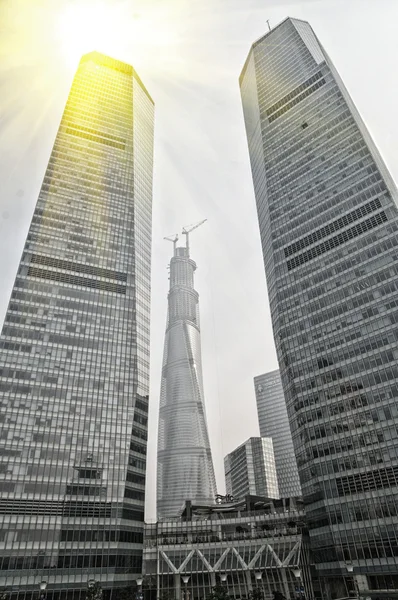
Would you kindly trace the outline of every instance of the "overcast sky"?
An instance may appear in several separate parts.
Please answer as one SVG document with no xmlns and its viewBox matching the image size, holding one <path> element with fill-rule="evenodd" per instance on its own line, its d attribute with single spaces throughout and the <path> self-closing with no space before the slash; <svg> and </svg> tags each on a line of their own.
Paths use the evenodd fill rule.
<svg viewBox="0 0 398 600">
<path fill-rule="evenodd" d="M 25 238 L 80 52 L 96 49 L 133 64 L 154 99 L 156 115 L 153 214 L 153 241 L 151 383 L 147 491 L 147 519 L 155 518 L 156 433 L 160 374 L 166 317 L 168 280 L 166 268 L 172 248 L 163 238 L 180 230 L 182 226 L 207 218 L 209 222 L 191 235 L 191 254 L 198 265 L 196 287 L 200 295 L 204 379 L 208 422 L 219 492 L 224 491 L 223 456 L 258 431 L 253 376 L 277 368 L 238 83 L 238 77 L 252 42 L 267 31 L 267 18 L 273 27 L 287 16 L 308 20 L 338 69 L 396 180 L 398 173 L 397 149 L 398 131 L 397 37 L 398 0 L 310 0 L 298 2 L 283 0 L 109 0 L 114 16 L 108 19 L 105 28 L 95 24 L 95 8 L 83 24 L 73 18 L 69 30 L 65 25 L 75 4 L 88 6 L 94 0 L 0 0 L 0 322 L 3 320 Z M 84 40 L 96 47 L 83 47 L 82 31 Z"/>
</svg>

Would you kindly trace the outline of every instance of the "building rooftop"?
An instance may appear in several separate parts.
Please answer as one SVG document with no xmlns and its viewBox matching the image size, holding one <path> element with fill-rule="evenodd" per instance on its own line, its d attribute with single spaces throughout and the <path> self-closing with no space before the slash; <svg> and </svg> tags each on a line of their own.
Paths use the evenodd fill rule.
<svg viewBox="0 0 398 600">
<path fill-rule="evenodd" d="M 209 505 L 200 505 L 194 504 L 190 501 L 186 501 L 185 506 L 181 515 L 181 520 L 193 520 L 210 516 L 214 518 L 237 517 L 243 515 L 241 514 L 268 512 L 268 513 L 296 511 L 303 508 L 303 502 L 301 498 L 289 498 L 275 499 L 249 495 L 244 498 L 236 500 L 232 497 L 227 496 L 217 504 Z"/>
<path fill-rule="evenodd" d="M 242 68 L 241 73 L 239 77 L 239 84 L 241 85 L 244 75 L 246 71 L 248 60 L 249 62 L 250 55 L 254 47 L 260 43 L 269 36 L 274 33 L 276 29 L 283 25 L 287 21 L 298 21 L 307 23 L 307 21 L 300 19 L 290 17 L 286 17 L 274 27 L 270 29 L 270 30 L 253 42 L 250 48 L 248 55 Z"/>
<path fill-rule="evenodd" d="M 92 61 L 100 65 L 102 65 L 117 71 L 124 73 L 128 75 L 132 75 L 137 81 L 145 93 L 153 104 L 155 103 L 135 70 L 132 65 L 118 60 L 108 56 L 96 51 L 93 51 L 84 55 L 83 55 L 80 61 L 80 64 L 90 61 Z"/>
</svg>

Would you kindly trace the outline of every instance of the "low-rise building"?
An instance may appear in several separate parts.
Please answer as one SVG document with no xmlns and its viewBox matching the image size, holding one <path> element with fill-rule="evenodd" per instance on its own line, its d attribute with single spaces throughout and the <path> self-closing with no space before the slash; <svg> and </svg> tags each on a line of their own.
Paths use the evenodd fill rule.
<svg viewBox="0 0 398 600">
<path fill-rule="evenodd" d="M 224 466 L 226 485 L 226 493 L 236 498 L 241 498 L 247 495 L 256 495 L 271 498 L 279 498 L 279 493 L 272 438 L 252 437 L 224 457 Z"/>
<path fill-rule="evenodd" d="M 279 370 L 277 370 L 254 377 L 254 383 L 259 423 L 260 435 L 272 439 L 279 492 L 281 497 L 296 496 L 302 495 L 296 458 L 295 456 L 292 437 L 281 378 Z"/>
</svg>

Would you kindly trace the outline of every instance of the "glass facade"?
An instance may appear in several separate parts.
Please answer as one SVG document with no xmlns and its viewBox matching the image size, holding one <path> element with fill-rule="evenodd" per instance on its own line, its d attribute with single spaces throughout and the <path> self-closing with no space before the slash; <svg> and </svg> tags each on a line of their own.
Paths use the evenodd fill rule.
<svg viewBox="0 0 398 600">
<path fill-rule="evenodd" d="M 280 498 L 279 492 L 273 446 L 273 442 L 271 438 L 259 437 L 248 438 L 246 442 L 227 455 L 224 459 L 224 467 L 227 493 L 237 499 L 242 498 L 249 494 L 270 498 Z"/>
<path fill-rule="evenodd" d="M 357 595 L 378 596 L 381 589 L 397 596 L 398 538 L 397 520 L 398 512 L 398 283 L 398 220 L 396 188 L 338 73 L 308 23 L 289 18 L 253 44 L 240 78 L 242 97 L 275 340 L 314 554 L 327 598 L 347 596 L 344 584 L 352 581 L 352 568 Z"/>
<path fill-rule="evenodd" d="M 72 85 L 41 188 L 17 274 L 0 339 L 0 588 L 20 597 L 35 598 L 42 580 L 46 581 L 48 598 L 85 598 L 89 579 L 99 582 L 106 595 L 110 588 L 124 587 L 142 572 L 142 558 L 149 379 L 149 334 L 153 126 L 153 102 L 131 66 L 94 52 L 82 58 Z"/>
<path fill-rule="evenodd" d="M 279 370 L 254 377 L 254 383 L 260 431 L 260 436 L 272 438 L 275 457 L 275 461 L 280 497 L 301 496 L 301 489 L 296 460 L 283 389 Z"/>
<path fill-rule="evenodd" d="M 162 371 L 158 439 L 157 498 L 158 520 L 178 516 L 183 509 L 186 500 L 208 504 L 215 502 L 216 490 L 215 478 L 206 420 L 202 375 L 198 294 L 194 288 L 194 273 L 196 265 L 189 255 L 188 237 L 186 247 L 176 247 L 170 263 L 170 288 L 168 296 L 168 313 Z"/>
</svg>

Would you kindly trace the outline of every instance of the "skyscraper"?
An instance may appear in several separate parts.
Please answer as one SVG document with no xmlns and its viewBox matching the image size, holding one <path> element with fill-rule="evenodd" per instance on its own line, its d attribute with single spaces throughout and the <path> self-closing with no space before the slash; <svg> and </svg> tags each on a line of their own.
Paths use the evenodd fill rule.
<svg viewBox="0 0 398 600">
<path fill-rule="evenodd" d="M 186 247 L 176 247 L 177 237 L 174 241 L 174 254 L 170 262 L 170 285 L 168 297 L 168 311 L 162 371 L 158 439 L 157 500 L 158 519 L 178 516 L 183 509 L 187 499 L 197 504 L 215 503 L 216 489 L 215 477 L 206 421 L 202 374 L 198 294 L 194 288 L 194 274 L 197 264 L 190 258 L 189 247 L 189 233 L 186 233 Z"/>
<path fill-rule="evenodd" d="M 276 469 L 280 498 L 301 496 L 301 489 L 293 443 L 279 369 L 254 378 L 254 383 L 260 431 L 261 437 L 270 437 L 273 442 Z"/>
<path fill-rule="evenodd" d="M 224 457 L 224 466 L 226 485 L 226 493 L 232 495 L 236 500 L 243 498 L 248 495 L 261 496 L 276 499 L 280 498 L 274 455 L 273 442 L 271 438 L 259 437 L 252 437 Z"/>
<path fill-rule="evenodd" d="M 381 589 L 398 589 L 398 530 L 395 524 L 398 513 L 398 346 L 398 264 L 398 232 L 397 190 L 353 102 L 332 63 L 308 23 L 288 18 L 253 44 L 240 78 L 241 91 L 262 243 L 275 341 L 317 568 L 327 596 L 340 597 L 347 594 L 344 583 L 357 595 L 378 595 Z"/>
<path fill-rule="evenodd" d="M 149 319 L 153 138 L 153 102 L 132 66 L 94 52 L 82 58 L 71 88 L 37 202 L 12 293 L 0 339 L 0 398 L 1 402 L 0 469 L 1 588 L 35 598 L 41 581 L 47 582 L 47 597 L 84 598 L 89 580 L 98 582 L 107 594 L 108 589 L 126 586 L 141 573 L 149 380 Z"/>
</svg>

